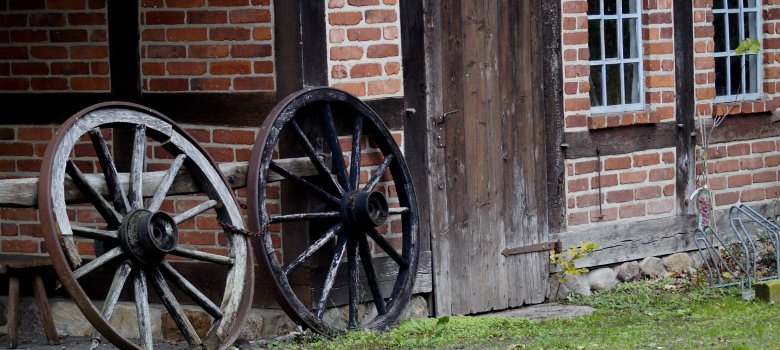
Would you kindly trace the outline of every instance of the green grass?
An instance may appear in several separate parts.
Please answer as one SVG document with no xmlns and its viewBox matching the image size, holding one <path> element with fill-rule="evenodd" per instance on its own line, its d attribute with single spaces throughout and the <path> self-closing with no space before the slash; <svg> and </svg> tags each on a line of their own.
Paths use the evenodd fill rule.
<svg viewBox="0 0 780 350">
<path fill-rule="evenodd" d="M 389 332 L 354 331 L 336 339 L 327 339 L 317 336 L 307 336 L 293 344 L 268 343 L 269 348 L 288 349 L 409 349 L 432 348 L 438 349 L 469 348 L 500 349 L 688 349 L 780 349 L 780 307 L 758 301 L 743 301 L 736 289 L 712 289 L 693 285 L 685 280 L 662 279 L 658 281 L 625 283 L 613 290 L 586 297 L 573 298 L 569 303 L 593 306 L 598 310 L 591 315 L 572 319 L 554 319 L 538 322 L 515 318 L 458 316 L 439 319 L 415 319 L 404 321 Z"/>
</svg>

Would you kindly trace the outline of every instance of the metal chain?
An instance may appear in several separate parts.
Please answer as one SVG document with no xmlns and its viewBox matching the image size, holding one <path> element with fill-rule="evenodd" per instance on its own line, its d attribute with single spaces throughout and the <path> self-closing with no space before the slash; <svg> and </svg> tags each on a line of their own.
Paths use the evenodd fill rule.
<svg viewBox="0 0 780 350">
<path fill-rule="evenodd" d="M 237 227 L 229 223 L 223 221 L 217 218 L 217 222 L 227 233 L 241 235 L 252 237 L 264 237 L 268 231 L 269 224 L 267 223 L 262 226 L 259 232 L 253 232 L 243 229 Z"/>
</svg>

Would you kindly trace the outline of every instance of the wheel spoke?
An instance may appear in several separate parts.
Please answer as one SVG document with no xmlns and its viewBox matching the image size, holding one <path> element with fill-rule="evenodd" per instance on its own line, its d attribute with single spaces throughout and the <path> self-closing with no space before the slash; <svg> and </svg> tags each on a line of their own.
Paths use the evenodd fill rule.
<svg viewBox="0 0 780 350">
<path fill-rule="evenodd" d="M 327 141 L 331 151 L 333 167 L 336 173 L 339 182 L 343 188 L 350 188 L 344 163 L 343 153 L 342 153 L 330 105 L 329 103 L 324 103 L 323 110 L 324 117 L 323 119 Z"/>
<path fill-rule="evenodd" d="M 118 240 L 118 231 L 114 230 L 103 230 L 86 227 L 75 225 L 71 223 L 71 229 L 74 235 L 81 237 L 107 241 L 114 241 Z"/>
<path fill-rule="evenodd" d="M 315 313 L 318 318 L 322 319 L 325 309 L 325 304 L 334 284 L 337 271 L 346 249 L 348 238 L 347 236 L 341 236 L 338 241 L 335 253 L 331 262 L 326 278 L 325 283 L 321 292 L 320 298 L 317 304 Z"/>
<path fill-rule="evenodd" d="M 378 183 L 387 170 L 394 157 L 392 154 L 387 154 L 384 158 L 378 167 L 376 172 L 369 180 L 364 187 L 363 191 L 368 192 L 372 192 L 375 188 Z"/>
<path fill-rule="evenodd" d="M 360 166 L 361 160 L 361 153 L 360 144 L 362 133 L 363 116 L 358 114 L 354 117 L 352 139 L 352 145 L 350 163 L 350 185 L 353 190 L 357 190 L 359 183 Z"/>
<path fill-rule="evenodd" d="M 361 261 L 373 298 L 378 314 L 382 315 L 386 313 L 386 309 L 381 291 L 379 287 L 378 282 L 371 255 L 370 249 L 367 238 L 365 236 L 361 235 L 359 239 L 359 252 Z"/>
<path fill-rule="evenodd" d="M 212 208 L 216 207 L 220 202 L 216 200 L 209 200 L 202 203 L 172 218 L 176 224 L 180 224 L 185 221 L 186 221 Z"/>
<path fill-rule="evenodd" d="M 139 330 L 141 344 L 141 347 L 147 350 L 153 350 L 152 328 L 150 311 L 148 299 L 148 293 L 146 272 L 142 270 L 135 274 L 134 285 L 134 294 Z"/>
<path fill-rule="evenodd" d="M 184 337 L 187 341 L 189 345 L 194 346 L 200 345 L 202 342 L 200 338 L 189 320 L 183 312 L 182 308 L 174 296 L 159 269 L 154 268 L 151 277 L 152 283 L 161 301 L 169 313 L 171 317 Z"/>
<path fill-rule="evenodd" d="M 230 266 L 234 265 L 233 264 L 233 259 L 229 257 L 221 255 L 180 247 L 176 247 L 170 254 L 177 255 L 175 256 L 185 257 L 197 260 L 219 264 Z"/>
<path fill-rule="evenodd" d="M 338 233 L 343 229 L 343 224 L 340 223 L 333 226 L 329 229 L 318 239 L 302 253 L 286 266 L 283 269 L 284 273 L 288 274 L 303 262 L 311 257 L 315 253 L 320 249 Z"/>
<path fill-rule="evenodd" d="M 85 177 L 72 160 L 68 160 L 66 167 L 66 172 L 70 177 L 76 187 L 91 200 L 90 201 L 98 212 L 104 219 L 109 226 L 114 227 L 120 226 L 122 219 L 122 215 L 117 212 L 88 182 Z"/>
<path fill-rule="evenodd" d="M 74 278 L 78 279 L 98 268 L 122 255 L 122 251 L 120 247 L 115 247 L 107 252 L 86 264 L 82 266 L 73 272 Z"/>
<path fill-rule="evenodd" d="M 328 179 L 330 184 L 336 189 L 339 194 L 343 195 L 345 192 L 341 186 L 331 175 L 321 158 L 318 156 L 316 151 L 307 137 L 296 121 L 292 119 L 291 124 L 294 132 L 298 139 L 304 147 L 305 152 L 321 176 Z"/>
<path fill-rule="evenodd" d="M 183 276 L 171 266 L 169 262 L 165 261 L 161 264 L 162 270 L 173 283 L 211 316 L 215 319 L 220 319 L 224 316 L 217 305 L 216 305 L 207 297 Z"/>
<path fill-rule="evenodd" d="M 132 154 L 130 174 L 129 195 L 130 204 L 133 209 L 140 209 L 143 205 L 143 192 L 142 181 L 144 169 L 146 141 L 145 125 L 136 125 Z"/>
<path fill-rule="evenodd" d="M 408 264 L 403 258 L 387 240 L 383 237 L 374 229 L 370 229 L 366 231 L 366 232 L 377 245 L 384 251 L 399 265 L 401 269 L 406 269 L 408 266 Z"/>
<path fill-rule="evenodd" d="M 396 208 L 389 208 L 389 214 L 392 215 L 403 214 L 408 212 L 411 210 L 407 207 L 400 207 Z"/>
<path fill-rule="evenodd" d="M 349 309 L 349 318 L 347 326 L 350 330 L 356 328 L 358 324 L 358 320 L 359 290 L 359 273 L 357 259 L 357 249 L 358 247 L 354 239 L 349 239 L 347 246 L 348 272 L 348 287 Z"/>
<path fill-rule="evenodd" d="M 327 211 L 329 212 L 306 213 L 294 214 L 280 215 L 271 217 L 270 222 L 273 223 L 277 223 L 290 222 L 311 220 L 320 219 L 338 218 L 342 214 L 338 211 Z"/>
<path fill-rule="evenodd" d="M 339 200 L 335 197 L 329 194 L 321 189 L 310 182 L 298 176 L 291 173 L 277 164 L 276 162 L 271 161 L 270 165 L 270 169 L 287 179 L 298 184 L 302 186 L 318 197 L 325 201 L 330 202 L 334 204 L 339 204 Z"/>
<path fill-rule="evenodd" d="M 157 212 L 175 179 L 178 172 L 182 166 L 186 158 L 186 154 L 179 154 L 173 161 L 168 171 L 162 179 L 147 209 L 152 212 Z"/>
<path fill-rule="evenodd" d="M 126 194 L 118 178 L 118 173 L 110 152 L 100 129 L 94 128 L 88 132 L 106 180 L 106 183 L 114 202 L 114 207 L 121 213 L 126 213 L 130 207 Z"/>
<path fill-rule="evenodd" d="M 107 296 L 102 307 L 101 312 L 104 319 L 109 322 L 124 286 L 132 270 L 132 265 L 129 261 L 125 261 L 117 270 L 115 274 Z M 93 350 L 101 343 L 101 335 L 95 330 L 92 331 L 92 340 L 90 349 Z"/>
</svg>

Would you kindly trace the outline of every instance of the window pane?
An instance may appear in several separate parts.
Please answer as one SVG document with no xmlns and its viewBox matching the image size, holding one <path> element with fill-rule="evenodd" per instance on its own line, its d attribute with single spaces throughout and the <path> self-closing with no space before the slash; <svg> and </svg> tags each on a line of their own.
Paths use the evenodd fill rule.
<svg viewBox="0 0 780 350">
<path fill-rule="evenodd" d="M 589 40 L 588 44 L 589 46 L 590 56 L 590 60 L 602 60 L 601 41 L 601 20 L 596 19 L 596 20 L 588 20 Z"/>
<path fill-rule="evenodd" d="M 617 0 L 604 0 L 603 4 L 604 6 L 604 14 L 607 15 L 613 15 L 617 13 Z"/>
<path fill-rule="evenodd" d="M 727 57 L 715 57 L 715 71 L 716 79 L 715 83 L 716 93 L 717 96 L 722 96 L 727 95 L 728 88 L 727 85 Z"/>
<path fill-rule="evenodd" d="M 744 0 L 743 3 L 743 7 L 747 8 L 756 7 L 756 0 Z"/>
<path fill-rule="evenodd" d="M 617 20 L 604 20 L 604 36 L 605 54 L 605 58 L 618 58 L 618 41 L 617 24 Z"/>
<path fill-rule="evenodd" d="M 739 32 L 739 13 L 729 13 L 728 16 L 729 34 L 728 32 L 729 40 L 729 50 L 735 50 L 738 46 L 740 41 Z"/>
<path fill-rule="evenodd" d="M 744 12 L 744 22 L 745 38 L 758 38 L 756 18 L 756 12 Z"/>
<path fill-rule="evenodd" d="M 732 95 L 740 94 L 742 89 L 741 83 L 742 75 L 742 69 L 741 60 L 742 56 L 734 56 L 730 57 L 729 56 L 730 62 L 731 75 L 730 73 L 731 80 L 730 85 L 731 83 L 730 90 Z"/>
<path fill-rule="evenodd" d="M 746 60 L 746 68 L 745 68 L 747 76 L 746 77 L 747 86 L 746 87 L 746 93 L 758 93 L 758 72 L 757 55 L 750 54 L 745 56 Z"/>
<path fill-rule="evenodd" d="M 624 84 L 625 90 L 625 104 L 639 103 L 639 63 L 625 63 L 624 66 L 624 78 L 625 80 Z"/>
<path fill-rule="evenodd" d="M 729 9 L 738 9 L 739 7 L 739 0 L 728 0 L 727 3 Z"/>
<path fill-rule="evenodd" d="M 591 66 L 590 75 L 590 92 L 591 106 L 594 107 L 599 106 L 603 106 L 602 91 L 602 76 L 601 65 Z"/>
<path fill-rule="evenodd" d="M 722 0 L 714 0 L 713 3 L 713 9 L 722 9 L 724 6 L 724 1 Z"/>
<path fill-rule="evenodd" d="M 725 14 L 714 14 L 714 19 L 713 23 L 714 29 L 714 36 L 715 52 L 725 52 L 726 48 L 726 43 L 725 34 L 726 36 L 725 27 Z"/>
<path fill-rule="evenodd" d="M 616 105 L 621 104 L 621 93 L 620 64 L 611 64 L 606 66 L 606 71 L 607 105 Z"/>
<path fill-rule="evenodd" d="M 623 58 L 634 58 L 638 57 L 638 48 L 639 42 L 636 29 L 637 27 L 637 20 L 633 18 L 627 18 L 623 20 Z"/>
<path fill-rule="evenodd" d="M 637 11 L 637 0 L 622 0 L 622 13 L 636 13 Z"/>
<path fill-rule="evenodd" d="M 600 14 L 600 1 L 598 0 L 588 0 L 588 9 L 587 14 L 590 15 L 596 15 Z"/>
</svg>

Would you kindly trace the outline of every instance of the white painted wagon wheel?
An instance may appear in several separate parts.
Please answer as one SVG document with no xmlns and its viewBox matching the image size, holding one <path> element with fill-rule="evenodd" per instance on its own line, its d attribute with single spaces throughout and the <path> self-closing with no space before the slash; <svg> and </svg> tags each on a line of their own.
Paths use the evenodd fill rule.
<svg viewBox="0 0 780 350">
<path fill-rule="evenodd" d="M 252 300 L 253 261 L 248 237 L 220 232 L 215 234 L 225 247 L 210 252 L 179 244 L 179 228 L 201 218 L 213 223 L 218 221 L 243 228 L 241 213 L 231 190 L 215 164 L 188 134 L 170 120 L 155 111 L 133 104 L 113 102 L 95 105 L 79 112 L 61 126 L 45 152 L 38 192 L 40 213 L 46 245 L 61 283 L 97 332 L 93 332 L 93 349 L 102 336 L 122 349 L 151 349 L 153 345 L 148 292 L 150 284 L 183 336 L 191 345 L 211 349 L 227 348 L 234 341 Z M 110 322 L 123 290 L 134 302 L 140 340 L 124 338 Z M 202 290 L 191 281 L 192 277 L 179 268 L 193 262 L 224 272 L 223 291 Z M 211 317 L 212 324 L 207 333 L 199 335 L 177 299 L 185 298 L 201 308 Z M 86 291 L 96 287 L 84 281 L 102 272 L 114 278 L 102 303 L 92 302 Z M 200 197 L 189 197 L 192 205 L 186 209 L 161 208 L 176 193 L 201 193 Z M 120 130 L 132 136 L 132 147 L 111 150 L 106 139 Z M 118 173 L 114 160 L 121 151 L 131 160 L 129 174 Z M 156 172 L 145 172 L 152 154 L 160 170 Z M 97 211 L 93 223 L 84 223 L 79 215 Z"/>
<path fill-rule="evenodd" d="M 260 245 L 258 261 L 273 293 L 280 305 L 294 321 L 321 334 L 334 334 L 352 328 L 386 329 L 396 322 L 409 302 L 417 269 L 419 250 L 418 211 L 410 174 L 405 163 L 403 155 L 392 135 L 374 111 L 357 98 L 341 90 L 329 88 L 313 88 L 296 93 L 284 99 L 272 110 L 262 126 L 254 146 L 248 173 L 249 227 L 257 232 L 276 224 L 289 223 L 308 223 L 308 233 L 282 227 L 281 240 L 302 240 L 305 234 L 314 234 L 313 242 L 297 251 L 284 251 L 281 259 L 270 234 L 266 232 Z M 268 213 L 269 193 L 269 172 L 279 173 L 290 185 L 295 199 L 313 204 L 308 208 Z M 309 158 L 319 176 L 304 178 L 293 174 L 274 161 L 276 151 Z M 315 272 L 311 290 L 300 290 L 293 275 L 314 265 L 309 263 L 318 259 L 322 263 L 319 274 Z M 333 306 L 347 304 L 347 316 Z M 342 145 L 349 154 L 342 151 Z"/>
</svg>

